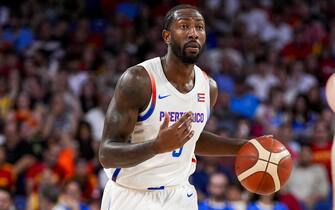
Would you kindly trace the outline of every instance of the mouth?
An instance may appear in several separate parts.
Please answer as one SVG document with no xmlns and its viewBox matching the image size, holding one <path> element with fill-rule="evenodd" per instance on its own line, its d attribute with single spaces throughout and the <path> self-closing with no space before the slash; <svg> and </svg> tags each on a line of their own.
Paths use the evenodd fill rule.
<svg viewBox="0 0 335 210">
<path fill-rule="evenodd" d="M 198 53 L 200 50 L 200 45 L 196 42 L 193 41 L 189 42 L 184 45 L 184 49 L 190 52 L 191 53 Z"/>
<path fill-rule="evenodd" d="M 194 41 L 192 41 L 187 43 L 183 46 L 186 48 L 195 48 L 200 49 L 200 44 Z"/>
</svg>

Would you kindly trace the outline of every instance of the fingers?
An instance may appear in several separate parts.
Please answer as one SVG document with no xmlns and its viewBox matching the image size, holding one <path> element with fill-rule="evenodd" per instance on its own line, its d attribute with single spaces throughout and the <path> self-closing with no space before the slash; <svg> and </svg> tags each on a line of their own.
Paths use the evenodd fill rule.
<svg viewBox="0 0 335 210">
<path fill-rule="evenodd" d="M 173 125 L 175 128 L 179 128 L 186 122 L 192 120 L 192 112 L 188 112 L 186 113 Z"/>
<path fill-rule="evenodd" d="M 169 121 L 170 121 L 168 113 L 165 112 L 164 121 L 161 126 L 161 129 L 167 128 L 169 125 Z"/>
<path fill-rule="evenodd" d="M 189 120 L 185 122 L 178 128 L 177 132 L 181 135 L 179 136 L 182 136 L 189 133 L 191 131 L 192 127 L 191 123 L 193 122 L 190 120 Z"/>
<path fill-rule="evenodd" d="M 185 134 L 184 135 L 182 138 L 184 141 L 184 143 L 191 139 L 194 135 L 194 130 L 191 131 Z"/>
</svg>

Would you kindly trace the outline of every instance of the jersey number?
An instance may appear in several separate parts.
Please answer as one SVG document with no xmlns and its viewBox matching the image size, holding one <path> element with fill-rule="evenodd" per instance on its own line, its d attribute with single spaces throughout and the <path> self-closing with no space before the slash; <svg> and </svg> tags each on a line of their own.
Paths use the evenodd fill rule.
<svg viewBox="0 0 335 210">
<path fill-rule="evenodd" d="M 183 147 L 181 147 L 178 149 L 173 151 L 172 154 L 173 157 L 179 157 L 181 154 L 183 150 Z"/>
</svg>

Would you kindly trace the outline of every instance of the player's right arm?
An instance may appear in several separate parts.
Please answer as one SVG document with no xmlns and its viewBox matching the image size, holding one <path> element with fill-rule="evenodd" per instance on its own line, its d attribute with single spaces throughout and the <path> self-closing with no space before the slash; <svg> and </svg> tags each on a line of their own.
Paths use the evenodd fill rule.
<svg viewBox="0 0 335 210">
<path fill-rule="evenodd" d="M 191 113 L 187 113 L 174 124 L 169 127 L 169 118 L 167 113 L 158 135 L 155 139 L 148 140 L 142 143 L 131 143 L 130 138 L 137 121 L 138 113 L 144 110 L 150 101 L 151 93 L 151 85 L 149 76 L 144 68 L 139 66 L 134 66 L 129 69 L 123 74 L 119 80 L 115 90 L 114 95 L 107 111 L 104 125 L 104 129 L 99 151 L 99 159 L 104 168 L 122 168 L 131 167 L 151 158 L 157 154 L 171 151 L 180 147 L 192 137 L 194 132 L 190 130 L 191 126 Z"/>
</svg>

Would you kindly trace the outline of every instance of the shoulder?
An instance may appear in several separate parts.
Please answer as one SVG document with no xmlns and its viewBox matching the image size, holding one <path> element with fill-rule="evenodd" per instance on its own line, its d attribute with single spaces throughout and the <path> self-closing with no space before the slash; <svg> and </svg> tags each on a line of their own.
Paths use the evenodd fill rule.
<svg viewBox="0 0 335 210">
<path fill-rule="evenodd" d="M 210 94 L 211 107 L 214 107 L 215 104 L 217 99 L 218 93 L 218 87 L 216 82 L 212 77 L 208 77 L 209 80 Z"/>
<path fill-rule="evenodd" d="M 213 78 L 209 76 L 203 71 L 198 67 L 196 65 L 196 68 L 200 70 L 204 76 L 206 80 L 206 82 L 207 80 L 209 84 L 210 98 L 210 104 L 211 108 L 213 108 L 216 102 L 218 94 L 218 87 L 216 82 Z"/>
<path fill-rule="evenodd" d="M 146 104 L 150 101 L 151 91 L 151 87 L 150 78 L 148 72 L 143 68 L 145 67 L 140 66 L 136 65 L 138 66 L 133 66 L 127 69 L 121 76 L 118 81 L 117 86 L 115 92 L 115 97 L 120 99 L 131 100 L 134 105 L 140 109 L 146 106 Z"/>
<path fill-rule="evenodd" d="M 212 77 L 208 77 L 209 81 L 210 89 L 212 90 L 216 90 L 217 92 L 217 83 Z"/>
<path fill-rule="evenodd" d="M 119 80 L 120 82 L 125 83 L 132 83 L 133 86 L 144 84 L 149 81 L 150 81 L 150 78 L 147 72 L 143 66 L 136 65 L 129 68 L 122 74 Z"/>
</svg>

